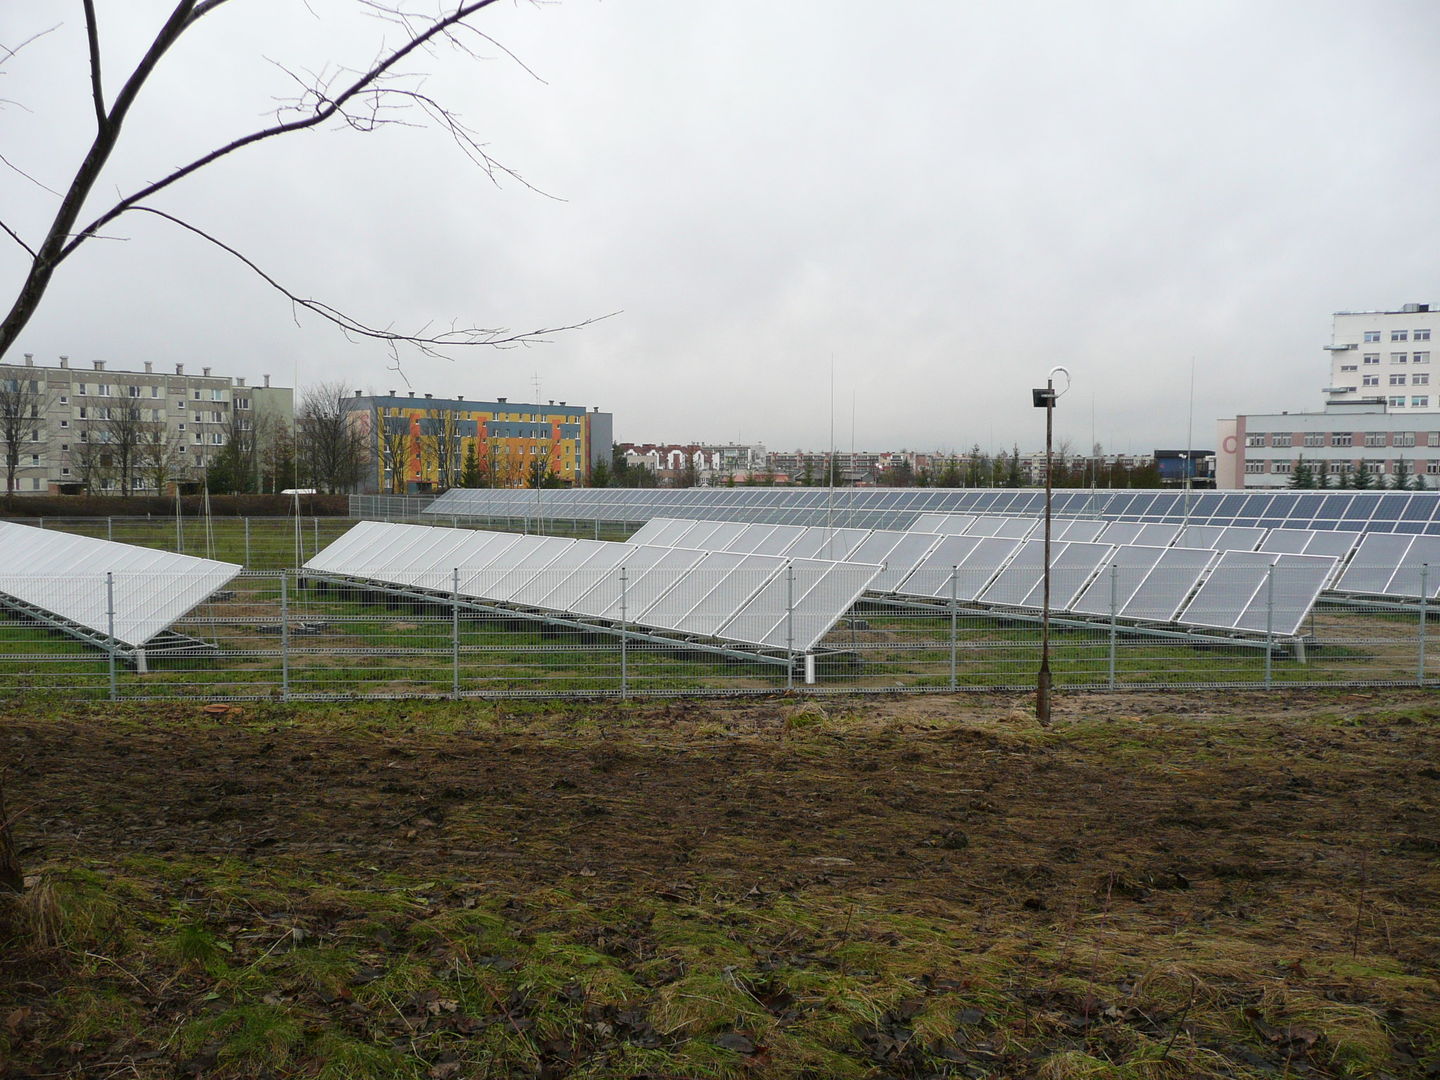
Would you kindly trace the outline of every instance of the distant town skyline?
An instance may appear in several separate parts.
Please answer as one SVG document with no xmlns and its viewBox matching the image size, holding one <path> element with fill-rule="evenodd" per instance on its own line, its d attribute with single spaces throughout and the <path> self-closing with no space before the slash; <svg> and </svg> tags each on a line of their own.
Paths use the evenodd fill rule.
<svg viewBox="0 0 1440 1080">
<path fill-rule="evenodd" d="M 299 386 L 341 375 L 357 388 L 584 402 L 614 413 L 617 438 L 758 442 L 781 449 L 837 447 L 954 450 L 1035 446 L 1040 427 L 1028 393 L 1058 363 L 1075 376 L 1056 413 L 1056 438 L 1124 453 L 1210 440 L 1218 417 L 1320 407 L 1332 312 L 1440 301 L 1433 242 L 1440 216 L 1428 182 L 1440 161 L 1432 130 L 1440 80 L 1432 55 L 1440 11 L 1422 0 L 1385 0 L 1363 9 L 1334 0 L 1163 6 L 1108 0 L 1081 10 L 1032 1 L 998 7 L 923 0 L 878 14 L 866 7 L 745 1 L 713 9 L 569 0 L 555 5 L 495 5 L 476 24 L 524 63 L 488 46 L 482 62 L 441 51 L 418 65 L 428 91 L 461 114 L 492 154 L 536 188 L 476 171 L 437 130 L 332 131 L 241 154 L 163 196 L 160 206 L 229 242 L 297 292 L 397 327 L 472 322 L 521 330 L 613 316 L 530 348 L 394 359 L 302 315 L 236 261 L 161 219 L 124 219 L 65 267 L 16 351 L 127 368 L 183 362 Z M 362 65 L 393 26 L 348 15 L 338 0 L 218 8 L 140 100 L 102 187 L 128 189 L 271 115 L 292 71 Z M 7 61 L 0 203 L 20 236 L 41 229 L 91 136 L 83 25 L 78 13 Z M 115 0 L 100 13 L 113 86 L 169 9 L 153 0 Z M 15 42 L 55 25 L 51 6 L 29 1 L 10 14 Z M 0 272 L 9 299 L 25 252 L 11 243 Z"/>
</svg>

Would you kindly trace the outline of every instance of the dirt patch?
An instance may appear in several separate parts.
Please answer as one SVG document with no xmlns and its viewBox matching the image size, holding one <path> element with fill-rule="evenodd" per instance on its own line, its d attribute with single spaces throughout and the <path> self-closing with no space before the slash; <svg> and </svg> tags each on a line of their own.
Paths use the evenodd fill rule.
<svg viewBox="0 0 1440 1080">
<path fill-rule="evenodd" d="M 186 706 L 7 714 L 0 731 L 22 859 L 29 870 L 135 872 L 142 859 L 175 866 L 196 896 L 215 885 L 194 867 L 235 864 L 260 877 L 283 870 L 325 881 L 431 884 L 431 908 L 507 900 L 527 913 L 494 909 L 532 934 L 567 903 L 597 914 L 565 927 L 566 941 L 614 961 L 635 989 L 602 1002 L 582 992 L 554 1000 L 595 1038 L 677 1055 L 694 1030 L 663 1023 L 667 989 L 702 963 L 653 929 L 656 909 L 688 908 L 722 922 L 726 911 L 751 911 L 727 936 L 729 982 L 761 1005 L 758 1022 L 792 1028 L 821 1007 L 774 973 L 799 966 L 851 981 L 911 938 L 944 927 L 961 950 L 1003 966 L 1005 1009 L 991 1003 L 975 1033 L 953 1023 L 938 1035 L 917 1020 L 937 980 L 974 986 L 979 976 L 943 967 L 903 974 L 920 1005 L 887 999 L 826 1039 L 873 1075 L 1027 1075 L 1042 1057 L 1053 1075 L 1106 1075 L 1064 1055 L 1123 1062 L 1140 1037 L 1222 1058 L 1231 1074 L 1422 1075 L 1435 1064 L 1440 885 L 1436 860 L 1440 746 L 1433 695 L 1356 693 L 1063 696 L 1051 732 L 1036 728 L 1026 699 L 961 697 L 511 705 L 256 706 L 217 716 Z M 7 1044 L 18 1068 L 83 1070 L 103 1060 L 39 1021 L 74 970 L 33 957 L 0 994 L 0 1017 L 22 1015 Z M 1297 1018 L 1299 992 L 1375 1016 L 1374 1069 L 1355 1068 L 1320 1021 Z M 336 892 L 292 904 L 286 925 L 304 937 L 362 918 Z M 146 953 L 156 970 L 136 972 L 146 1009 L 179 1016 L 198 1006 L 165 1001 L 162 957 Z M 728 1028 L 705 1036 L 738 1061 L 767 1053 L 759 1033 Z M 153 1033 L 141 1040 L 162 1076 L 182 1052 Z M 600 1051 L 582 1040 L 551 1048 L 554 1061 L 584 1062 Z M 1169 978 L 1175 985 L 1163 1017 L 1136 1003 Z M 1194 1026 L 1207 1007 L 1234 1019 L 1235 1030 Z M 517 997 L 509 1016 L 539 1015 L 537 1001 Z M 508 956 L 489 957 L 486 972 L 509 978 Z M 145 900 L 174 907 L 185 896 Z M 866 960 L 843 959 L 864 943 Z"/>
</svg>

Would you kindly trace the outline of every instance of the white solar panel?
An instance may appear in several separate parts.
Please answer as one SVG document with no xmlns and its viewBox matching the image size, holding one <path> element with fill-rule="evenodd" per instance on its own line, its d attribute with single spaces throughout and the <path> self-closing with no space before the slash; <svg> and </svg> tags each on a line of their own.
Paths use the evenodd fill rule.
<svg viewBox="0 0 1440 1080">
<path fill-rule="evenodd" d="M 1126 619 L 1149 622 L 1173 622 L 1208 568 L 1218 558 L 1212 549 L 1174 547 L 1164 549 L 1162 554 L 1122 606 L 1118 614 Z"/>
<path fill-rule="evenodd" d="M 1052 541 L 1057 540 L 1072 542 L 1093 542 L 1102 535 L 1109 523 L 1101 520 L 1085 519 L 1053 519 L 1052 524 Z M 1043 535 L 1043 518 L 1041 526 L 1033 535 Z"/>
<path fill-rule="evenodd" d="M 140 648 L 241 572 L 238 565 L 0 521 L 0 593 L 127 647 Z M 113 595 L 113 636 L 110 629 L 110 591 Z M 113 575 L 111 588 L 107 588 L 106 573 Z"/>
<path fill-rule="evenodd" d="M 796 652 L 806 652 L 813 648 L 835 623 L 856 601 L 880 569 L 878 565 L 795 559 L 790 562 L 789 569 L 773 576 L 721 629 L 720 637 L 775 648 L 788 648 Z"/>
</svg>

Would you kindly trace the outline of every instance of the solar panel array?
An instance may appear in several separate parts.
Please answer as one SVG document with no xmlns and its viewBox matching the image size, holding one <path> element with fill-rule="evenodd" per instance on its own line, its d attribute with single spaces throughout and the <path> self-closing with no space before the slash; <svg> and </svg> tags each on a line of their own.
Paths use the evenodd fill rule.
<svg viewBox="0 0 1440 1080">
<path fill-rule="evenodd" d="M 1056 613 L 1095 617 L 1112 616 L 1133 623 L 1166 623 L 1199 628 L 1294 636 L 1358 535 L 1283 530 L 1277 540 L 1278 551 L 1254 551 L 1267 530 L 1211 527 L 1182 536 L 1179 527 L 1167 527 L 1175 546 L 1133 545 L 1083 539 L 1052 539 L 1050 558 L 1050 609 Z M 1040 611 L 1044 598 L 1044 545 L 1031 528 L 1009 530 L 1030 538 L 994 535 L 996 522 L 1021 520 L 972 517 L 964 520 L 924 518 L 924 526 L 971 530 L 926 532 L 874 531 L 857 545 L 840 545 L 884 566 L 870 585 L 870 592 L 935 601 L 960 601 L 1020 612 Z M 710 530 L 713 523 L 654 518 L 637 536 L 678 536 L 686 542 L 743 542 L 749 530 L 773 528 L 752 525 L 738 535 Z M 1106 523 L 1075 519 L 1074 535 L 1082 538 L 1111 531 Z M 799 530 L 799 543 L 814 545 L 811 537 L 827 529 Z M 1390 540 L 1429 544 L 1429 538 L 1388 536 Z M 1335 550 L 1302 555 L 1313 546 Z M 1219 546 L 1228 540 L 1240 546 L 1226 551 Z"/>
<path fill-rule="evenodd" d="M 650 542 L 680 535 L 666 523 L 653 522 L 642 541 L 622 543 L 372 522 L 361 522 L 304 565 L 309 573 L 449 595 L 482 604 L 552 613 L 557 618 L 584 618 L 775 650 L 807 652 L 833 627 L 881 570 L 877 564 L 761 554 L 751 550 L 705 549 Z M 717 542 L 753 546 L 766 540 L 735 523 L 703 523 L 699 530 L 687 522 L 687 530 Z"/>
<path fill-rule="evenodd" d="M 440 496 L 422 512 L 430 515 L 498 519 L 562 518 L 591 521 L 636 522 L 658 517 L 883 528 L 911 528 L 921 514 L 1002 515 L 1042 515 L 1045 493 L 1036 489 L 840 488 L 723 488 L 657 489 L 582 488 L 535 491 L 526 489 L 454 489 Z M 1096 520 L 1252 527 L 1440 534 L 1440 493 L 1373 491 L 1197 491 L 1117 489 L 1064 489 L 1053 492 L 1052 513 L 1062 517 L 1082 517 Z"/>
<path fill-rule="evenodd" d="M 241 572 L 239 565 L 0 521 L 0 603 L 73 632 L 81 631 L 88 640 L 108 641 L 126 651 L 140 650 L 170 628 L 174 623 Z"/>
</svg>

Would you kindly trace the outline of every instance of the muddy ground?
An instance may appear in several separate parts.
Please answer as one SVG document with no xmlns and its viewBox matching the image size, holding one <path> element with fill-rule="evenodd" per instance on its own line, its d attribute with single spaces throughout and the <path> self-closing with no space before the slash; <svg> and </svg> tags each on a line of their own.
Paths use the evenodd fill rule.
<svg viewBox="0 0 1440 1080">
<path fill-rule="evenodd" d="M 1261 1010 L 1234 1043 L 1195 1033 L 1191 1017 L 1171 1009 L 1166 1062 L 1181 1060 L 1171 1030 L 1224 1059 L 1214 1075 L 1440 1075 L 1440 993 L 1435 984 L 1440 947 L 1440 708 L 1432 692 L 1068 696 L 1058 699 L 1053 730 L 1039 730 L 1024 699 L 977 696 L 567 704 L 258 706 L 215 717 L 188 706 L 7 709 L 0 720 L 0 746 L 21 861 L 32 874 L 115 869 L 141 855 L 188 865 L 221 858 L 259 875 L 281 866 L 354 879 L 400 875 L 526 905 L 546 889 L 562 889 L 598 912 L 662 903 L 704 906 L 781 896 L 825 910 L 889 911 L 954 927 L 958 939 L 1041 950 L 1050 966 L 1106 983 L 1112 1001 L 1150 970 L 1187 963 L 1214 982 L 1254 980 L 1231 1005 L 1237 1018 L 1259 1005 L 1268 983 L 1374 1011 L 1385 1043 L 1361 1064 L 1327 1046 L 1321 1020 L 1299 1028 Z M 208 1064 L 167 1043 L 160 1024 L 119 1051 L 111 1038 L 67 1042 L 46 1002 L 77 975 L 60 946 L 18 958 L 0 992 L 0 1021 L 10 1018 L 8 1075 L 103 1075 L 99 1060 L 130 1060 L 134 1075 L 203 1074 Z M 1043 1070 L 1039 1053 L 987 1069 L 984 1056 L 903 1064 L 851 1030 L 862 1075 L 1023 1075 Z M 773 929 L 748 944 L 756 957 L 800 957 L 826 947 L 813 927 L 790 940 Z M 333 933 L 344 915 L 320 910 L 297 914 L 312 936 Z M 152 988 L 165 980 L 136 971 L 136 981 Z M 739 1061 L 757 1049 L 735 1041 Z"/>
</svg>

